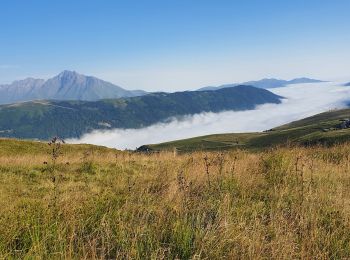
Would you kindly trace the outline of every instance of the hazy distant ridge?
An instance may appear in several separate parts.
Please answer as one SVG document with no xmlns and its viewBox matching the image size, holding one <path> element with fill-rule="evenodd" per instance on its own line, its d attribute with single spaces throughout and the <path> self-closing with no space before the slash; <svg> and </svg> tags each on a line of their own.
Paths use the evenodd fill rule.
<svg viewBox="0 0 350 260">
<path fill-rule="evenodd" d="M 77 100 L 94 101 L 106 98 L 113 98 L 130 97 L 142 95 L 146 93 L 145 91 L 135 90 L 137 91 L 130 91 L 113 84 L 91 76 L 86 76 L 73 71 L 68 71 L 66 70 L 54 77 L 47 80 L 28 78 L 23 80 L 15 81 L 11 84 L 5 85 L 0 85 L 0 104 L 4 104 L 22 101 L 49 99 L 60 100 Z"/>
<path fill-rule="evenodd" d="M 287 85 L 294 84 L 310 83 L 314 83 L 325 82 L 320 80 L 307 78 L 303 77 L 304 78 L 297 78 L 290 80 L 284 80 L 276 79 L 272 78 L 268 79 L 267 78 L 256 81 L 251 81 L 240 83 L 227 84 L 215 87 L 216 86 L 211 86 L 205 87 L 198 89 L 198 91 L 213 90 L 215 90 L 229 87 L 233 87 L 239 85 L 250 85 L 259 88 L 263 88 L 267 89 L 272 88 L 283 87 Z"/>
</svg>

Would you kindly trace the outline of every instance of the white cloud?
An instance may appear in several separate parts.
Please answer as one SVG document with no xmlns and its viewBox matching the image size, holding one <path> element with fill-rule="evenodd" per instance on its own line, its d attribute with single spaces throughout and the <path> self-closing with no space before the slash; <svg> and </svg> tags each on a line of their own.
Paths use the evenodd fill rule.
<svg viewBox="0 0 350 260">
<path fill-rule="evenodd" d="M 156 143 L 197 136 L 218 133 L 251 132 L 264 130 L 335 108 L 340 108 L 345 107 L 346 101 L 350 100 L 350 87 L 343 87 L 338 83 L 318 83 L 316 84 L 301 84 L 270 90 L 273 92 L 287 98 L 280 104 L 268 104 L 257 107 L 255 110 L 235 112 L 230 111 L 218 113 L 204 113 L 186 117 L 185 119 L 180 121 L 174 120 L 169 123 L 160 123 L 145 128 L 137 129 L 117 129 L 105 131 L 95 131 L 85 135 L 80 140 L 67 140 L 71 143 L 87 143 L 122 149 L 128 148 L 133 149 L 144 144 Z"/>
</svg>

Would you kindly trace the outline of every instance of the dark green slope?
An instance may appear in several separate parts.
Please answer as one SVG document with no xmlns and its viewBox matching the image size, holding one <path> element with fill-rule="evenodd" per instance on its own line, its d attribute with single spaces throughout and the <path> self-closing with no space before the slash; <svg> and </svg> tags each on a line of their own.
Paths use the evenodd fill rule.
<svg viewBox="0 0 350 260">
<path fill-rule="evenodd" d="M 241 148 L 246 149 L 257 150 L 271 147 L 277 145 L 283 145 L 288 142 L 305 145 L 314 144 L 332 144 L 346 141 L 350 141 L 350 128 L 342 128 L 341 124 L 350 118 L 350 109 L 332 111 L 323 113 L 278 127 L 265 132 L 249 133 L 220 134 L 204 136 L 164 143 L 159 144 L 147 145 L 140 147 L 139 150 L 172 150 L 175 148 L 181 151 L 208 150 L 223 150 Z"/>
<path fill-rule="evenodd" d="M 32 138 L 43 139 L 48 139 L 55 135 L 65 138 L 71 138 L 80 136 L 95 129 L 126 128 L 138 128 L 164 121 L 172 117 L 176 117 L 204 112 L 218 112 L 228 110 L 243 110 L 254 109 L 256 105 L 268 103 L 280 103 L 281 97 L 274 94 L 266 90 L 248 86 L 239 86 L 235 87 L 223 89 L 215 91 L 192 91 L 172 93 L 155 93 L 139 97 L 105 100 L 93 102 L 79 101 L 36 101 L 0 106 L 0 137 Z"/>
</svg>

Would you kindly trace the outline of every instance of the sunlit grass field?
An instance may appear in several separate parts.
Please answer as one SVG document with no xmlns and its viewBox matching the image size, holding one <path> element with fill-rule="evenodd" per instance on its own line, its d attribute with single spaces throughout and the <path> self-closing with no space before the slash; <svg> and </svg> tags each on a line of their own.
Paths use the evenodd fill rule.
<svg viewBox="0 0 350 260">
<path fill-rule="evenodd" d="M 314 259 L 335 259 L 350 258 L 350 147 L 347 143 L 326 148 L 318 147 L 282 147 L 259 152 L 249 152 L 241 150 L 218 152 L 201 152 L 178 154 L 168 152 L 141 154 L 120 151 L 88 145 L 63 145 L 7 140 L 0 140 L 0 259 L 36 258 L 41 259 L 73 258 L 98 259 L 291 259 L 299 258 Z"/>
</svg>

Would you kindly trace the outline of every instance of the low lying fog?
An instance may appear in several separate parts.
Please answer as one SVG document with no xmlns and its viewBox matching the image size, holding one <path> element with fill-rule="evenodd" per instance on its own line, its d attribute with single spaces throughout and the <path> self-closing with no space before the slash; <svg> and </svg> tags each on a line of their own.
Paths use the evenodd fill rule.
<svg viewBox="0 0 350 260">
<path fill-rule="evenodd" d="M 343 87 L 338 83 L 315 83 L 311 84 L 299 84 L 269 90 L 286 98 L 281 104 L 268 104 L 260 106 L 253 110 L 237 112 L 205 113 L 189 116 L 180 121 L 174 120 L 169 123 L 160 123 L 145 128 L 137 129 L 117 129 L 101 131 L 95 131 L 85 135 L 80 139 L 76 139 L 66 140 L 70 143 L 87 143 L 122 149 L 134 149 L 144 144 L 156 143 L 204 135 L 219 133 L 248 132 L 261 131 L 322 112 L 337 108 L 343 108 L 350 99 L 350 87 Z"/>
</svg>

